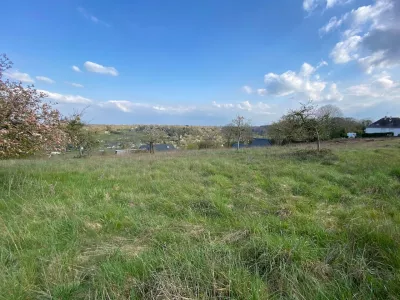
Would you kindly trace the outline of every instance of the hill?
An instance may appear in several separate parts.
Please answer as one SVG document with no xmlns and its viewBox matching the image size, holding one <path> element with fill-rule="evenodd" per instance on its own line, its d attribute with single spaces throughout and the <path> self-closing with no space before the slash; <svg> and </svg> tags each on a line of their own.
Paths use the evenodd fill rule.
<svg viewBox="0 0 400 300">
<path fill-rule="evenodd" d="M 136 155 L 125 157 L 111 156 L 76 159 L 59 157 L 48 160 L 0 160 L 0 299 L 194 299 L 397 299 L 400 292 L 400 147 L 399 139 L 350 144 L 329 144 L 321 154 L 299 147 L 233 150 L 195 151 Z"/>
</svg>

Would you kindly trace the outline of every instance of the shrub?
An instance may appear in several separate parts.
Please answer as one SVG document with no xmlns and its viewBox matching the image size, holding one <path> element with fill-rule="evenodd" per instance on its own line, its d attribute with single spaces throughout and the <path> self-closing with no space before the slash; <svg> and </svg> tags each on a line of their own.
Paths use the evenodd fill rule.
<svg viewBox="0 0 400 300">
<path fill-rule="evenodd" d="M 199 145 L 196 143 L 190 143 L 192 144 L 188 144 L 186 148 L 188 150 L 197 150 L 199 149 Z"/>
</svg>

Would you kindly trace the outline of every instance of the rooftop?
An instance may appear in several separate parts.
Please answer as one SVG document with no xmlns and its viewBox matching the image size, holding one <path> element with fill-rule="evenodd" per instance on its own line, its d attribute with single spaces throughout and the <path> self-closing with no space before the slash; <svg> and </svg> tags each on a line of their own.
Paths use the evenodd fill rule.
<svg viewBox="0 0 400 300">
<path fill-rule="evenodd" d="M 400 128 L 400 118 L 398 117 L 384 117 L 373 123 L 368 126 L 368 128 Z"/>
</svg>

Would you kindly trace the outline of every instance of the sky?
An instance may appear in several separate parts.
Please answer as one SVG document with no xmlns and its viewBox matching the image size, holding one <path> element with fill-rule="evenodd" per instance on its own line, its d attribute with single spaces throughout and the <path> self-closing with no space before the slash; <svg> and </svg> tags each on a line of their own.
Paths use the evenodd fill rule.
<svg viewBox="0 0 400 300">
<path fill-rule="evenodd" d="M 4 76 L 33 86 L 47 94 L 47 101 L 51 101 L 65 115 L 85 109 L 85 120 L 93 124 L 141 124 L 220 125 L 226 124 L 237 115 L 245 116 L 255 125 L 269 124 L 277 120 L 290 109 L 310 100 L 321 106 L 328 104 L 337 105 L 348 117 L 377 119 L 387 115 L 400 117 L 400 0 L 253 0 L 247 1 L 217 0 L 122 0 L 116 1 L 76 0 L 22 0 L 2 2 L 0 53 L 5 53 L 15 64 Z"/>
</svg>

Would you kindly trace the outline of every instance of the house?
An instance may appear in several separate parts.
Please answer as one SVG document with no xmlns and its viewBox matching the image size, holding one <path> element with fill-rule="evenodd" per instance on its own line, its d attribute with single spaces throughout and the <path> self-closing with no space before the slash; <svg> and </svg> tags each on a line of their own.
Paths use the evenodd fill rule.
<svg viewBox="0 0 400 300">
<path fill-rule="evenodd" d="M 272 144 L 270 140 L 265 138 L 253 138 L 252 142 L 248 144 L 241 143 L 239 144 L 239 148 L 250 148 L 263 147 L 267 147 L 272 146 Z M 232 144 L 232 148 L 237 148 L 237 143 Z"/>
<path fill-rule="evenodd" d="M 383 133 L 393 133 L 394 136 L 400 136 L 400 118 L 398 117 L 386 117 L 382 118 L 368 126 L 365 131 L 366 134 Z"/>
<path fill-rule="evenodd" d="M 125 155 L 130 153 L 130 151 L 128 150 L 115 150 L 115 154 L 120 155 Z"/>
<path fill-rule="evenodd" d="M 154 149 L 156 152 L 159 151 L 171 151 L 176 150 L 175 146 L 171 144 L 154 144 Z M 139 150 L 144 150 L 149 151 L 149 145 L 147 144 L 148 145 L 143 145 L 139 147 Z"/>
</svg>

